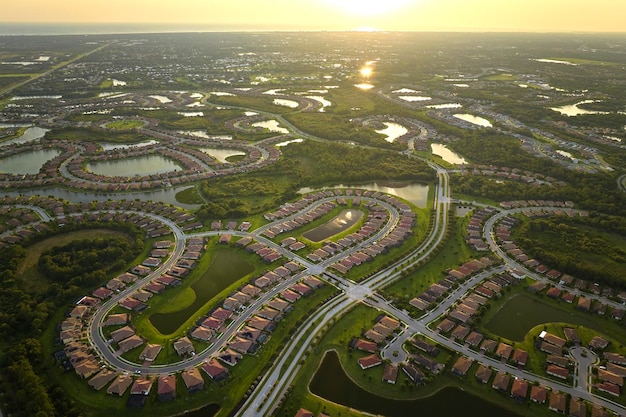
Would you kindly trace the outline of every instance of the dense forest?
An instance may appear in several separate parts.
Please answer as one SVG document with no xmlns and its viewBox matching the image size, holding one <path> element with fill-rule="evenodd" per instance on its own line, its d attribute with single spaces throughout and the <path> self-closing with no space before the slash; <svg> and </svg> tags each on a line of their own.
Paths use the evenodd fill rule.
<svg viewBox="0 0 626 417">
<path fill-rule="evenodd" d="M 87 225 L 83 224 L 67 225 L 62 228 L 54 228 L 33 237 L 22 245 L 15 244 L 0 248 L 0 280 L 3 289 L 0 293 L 0 345 L 2 353 L 0 357 L 0 390 L 5 393 L 6 411 L 13 417 L 27 416 L 77 416 L 81 414 L 60 389 L 45 378 L 47 367 L 39 338 L 48 326 L 50 317 L 58 310 L 93 288 L 95 281 L 103 282 L 107 277 L 106 272 L 121 272 L 144 248 L 144 232 L 134 225 L 127 223 L 94 223 Z M 85 228 L 92 229 L 105 228 L 124 232 L 128 237 L 110 237 L 81 240 L 61 247 L 53 247 L 40 263 L 41 273 L 52 280 L 46 291 L 33 288 L 17 276 L 18 267 L 25 260 L 29 244 L 57 235 Z M 92 264 L 87 264 L 80 259 L 86 255 Z"/>
<path fill-rule="evenodd" d="M 556 269 L 582 279 L 619 288 L 626 289 L 626 219 L 622 218 L 605 216 L 596 216 L 589 218 L 573 218 L 557 217 L 531 220 L 522 223 L 515 232 L 516 240 L 528 255 Z"/>
<path fill-rule="evenodd" d="M 93 285 L 106 279 L 107 274 L 113 271 L 121 270 L 138 255 L 143 248 L 137 245 L 133 246 L 126 238 L 118 236 L 109 236 L 90 239 L 75 240 L 66 245 L 54 247 L 44 252 L 39 258 L 38 267 L 45 276 L 57 282 L 66 282 L 71 285 Z"/>
</svg>

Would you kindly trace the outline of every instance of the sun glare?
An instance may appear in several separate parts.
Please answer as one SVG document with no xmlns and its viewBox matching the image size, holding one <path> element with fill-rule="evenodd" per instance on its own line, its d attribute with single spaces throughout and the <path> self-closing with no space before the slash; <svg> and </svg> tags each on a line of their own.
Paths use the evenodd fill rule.
<svg viewBox="0 0 626 417">
<path fill-rule="evenodd" d="M 368 78 L 371 76 L 372 72 L 373 71 L 371 67 L 367 67 L 367 66 L 360 69 L 360 73 L 362 77 Z"/>
<path fill-rule="evenodd" d="M 378 15 L 392 12 L 410 4 L 412 0 L 327 0 L 330 4 L 352 15 Z"/>
</svg>

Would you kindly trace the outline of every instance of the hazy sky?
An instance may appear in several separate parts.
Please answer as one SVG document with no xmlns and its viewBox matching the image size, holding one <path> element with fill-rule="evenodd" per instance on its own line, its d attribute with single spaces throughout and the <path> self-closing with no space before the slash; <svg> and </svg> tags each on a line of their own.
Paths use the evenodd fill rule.
<svg viewBox="0 0 626 417">
<path fill-rule="evenodd" d="M 4 0 L 0 21 L 9 22 L 79 22 L 118 23 L 129 22 L 178 24 L 185 23 L 210 26 L 232 26 L 236 30 L 353 30 L 367 28 L 386 30 L 426 31 L 431 30 L 474 31 L 512 31 L 625 32 L 626 0 L 115 0 L 99 1 L 77 0 Z"/>
</svg>

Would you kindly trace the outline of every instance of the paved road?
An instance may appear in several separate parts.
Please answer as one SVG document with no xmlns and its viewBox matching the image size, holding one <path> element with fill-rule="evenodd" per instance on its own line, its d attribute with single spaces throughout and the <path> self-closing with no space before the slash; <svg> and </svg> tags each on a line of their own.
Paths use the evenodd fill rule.
<svg viewBox="0 0 626 417">
<path fill-rule="evenodd" d="M 599 361 L 596 354 L 589 349 L 580 346 L 576 346 L 569 349 L 570 356 L 576 363 L 576 378 L 573 385 L 580 390 L 591 391 L 591 366 Z"/>
<path fill-rule="evenodd" d="M 439 185 L 435 197 L 435 226 L 431 230 L 424 246 L 410 253 L 403 259 L 389 266 L 384 270 L 359 284 L 334 276 L 330 282 L 337 284 L 345 292 L 318 309 L 307 325 L 301 328 L 295 333 L 287 346 L 279 355 L 280 359 L 269 371 L 236 415 L 249 417 L 261 415 L 270 415 L 291 384 L 299 368 L 298 364 L 304 356 L 305 348 L 296 350 L 296 346 L 308 346 L 310 341 L 338 317 L 358 303 L 365 303 L 377 306 L 391 306 L 375 290 L 400 278 L 401 274 L 397 270 L 400 265 L 417 263 L 429 255 L 443 239 L 447 228 L 448 212 L 450 203 L 447 171 L 433 163 L 432 165 L 437 171 L 439 179 Z M 397 317 L 401 320 L 406 317 L 412 320 L 405 312 Z M 291 364 L 288 369 L 282 368 L 287 361 Z M 426 325 L 420 324 L 424 329 Z"/>
</svg>

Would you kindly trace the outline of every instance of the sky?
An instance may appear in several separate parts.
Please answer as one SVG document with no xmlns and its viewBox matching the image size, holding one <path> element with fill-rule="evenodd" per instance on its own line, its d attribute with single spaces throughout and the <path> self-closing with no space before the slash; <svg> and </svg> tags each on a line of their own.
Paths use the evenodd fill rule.
<svg viewBox="0 0 626 417">
<path fill-rule="evenodd" d="M 431 31 L 520 31 L 543 32 L 625 32 L 626 0 L 175 0 L 110 0 L 98 2 L 82 0 L 2 0 L 0 21 L 8 23 L 26 22 L 65 23 L 161 23 L 168 26 L 190 24 L 190 30 L 205 27 L 209 30 L 338 30 Z"/>
</svg>

